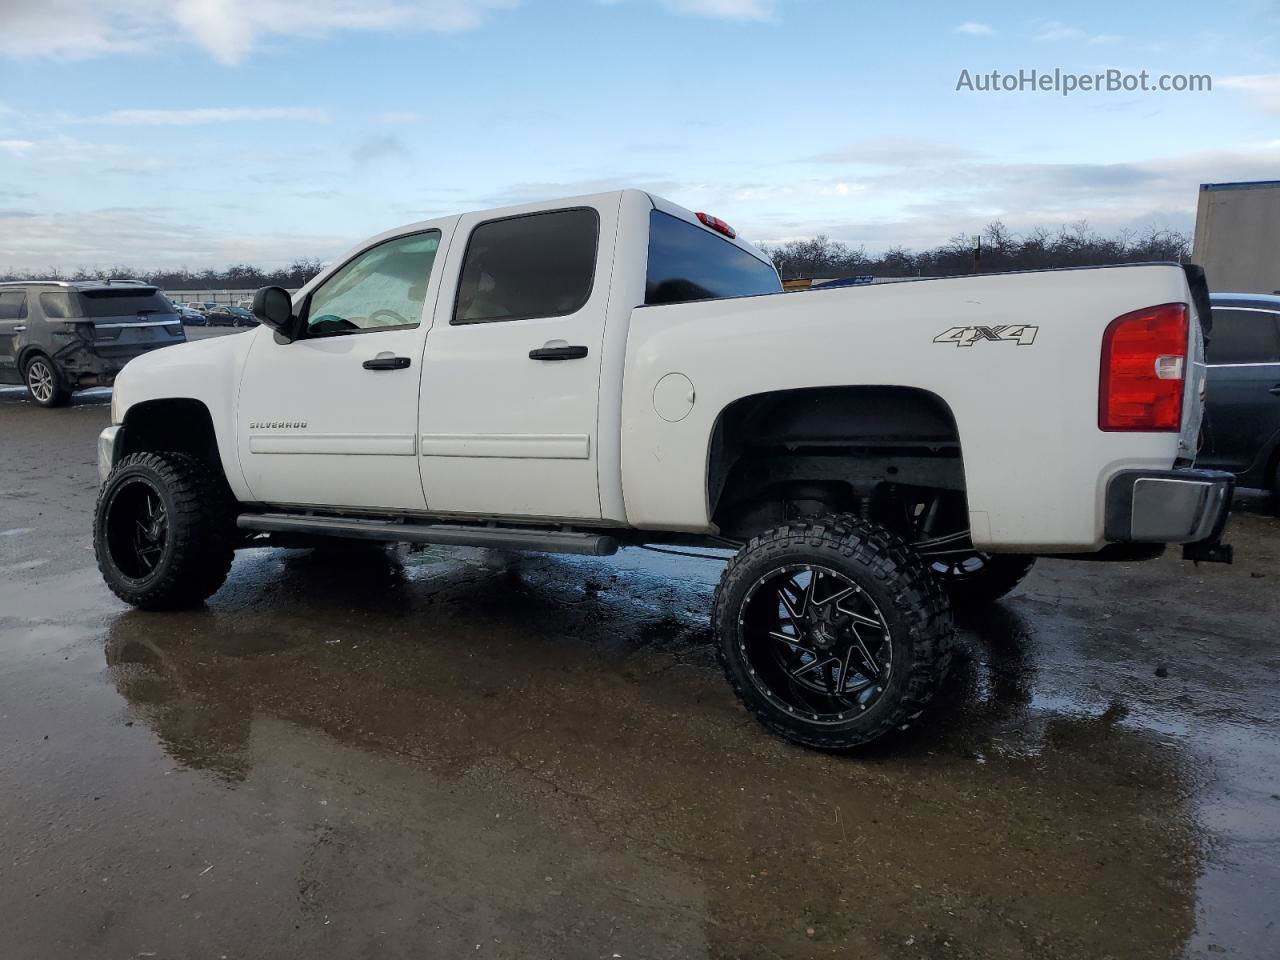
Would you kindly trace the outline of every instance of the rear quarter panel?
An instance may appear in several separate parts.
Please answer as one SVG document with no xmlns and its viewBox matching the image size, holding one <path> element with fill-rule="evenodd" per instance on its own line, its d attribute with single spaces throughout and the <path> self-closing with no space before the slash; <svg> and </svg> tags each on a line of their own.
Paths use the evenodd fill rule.
<svg viewBox="0 0 1280 960">
<path fill-rule="evenodd" d="M 850 385 L 898 385 L 931 391 L 947 404 L 955 417 L 961 443 L 973 538 L 977 546 L 998 551 L 1088 551 L 1103 545 L 1103 503 L 1106 481 L 1121 468 L 1168 468 L 1178 456 L 1191 456 L 1186 439 L 1170 433 L 1103 433 L 1097 426 L 1101 339 L 1108 322 L 1124 313 L 1163 302 L 1190 302 L 1184 274 L 1176 265 L 1147 265 L 938 279 L 635 309 L 630 323 L 623 398 L 622 447 L 623 488 L 628 522 L 642 528 L 700 532 L 710 530 L 706 485 L 709 442 L 718 414 L 733 401 L 752 394 L 806 387 Z M 694 383 L 695 404 L 686 419 L 671 424 L 656 414 L 653 401 L 654 386 L 667 373 L 682 373 Z M 1033 343 L 980 340 L 967 347 L 933 341 L 951 327 L 1028 324 L 1037 328 Z"/>
</svg>

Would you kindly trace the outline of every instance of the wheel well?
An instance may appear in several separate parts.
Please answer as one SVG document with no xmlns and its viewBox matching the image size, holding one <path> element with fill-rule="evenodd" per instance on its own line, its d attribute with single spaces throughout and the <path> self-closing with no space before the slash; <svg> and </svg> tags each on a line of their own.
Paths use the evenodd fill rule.
<svg viewBox="0 0 1280 960">
<path fill-rule="evenodd" d="M 212 418 L 206 406 L 200 401 L 187 398 L 171 398 L 138 403 L 128 409 L 124 420 L 122 457 L 133 453 L 168 451 L 188 453 L 207 463 L 221 475 L 222 469 Z"/>
<path fill-rule="evenodd" d="M 49 359 L 56 364 L 45 350 L 38 346 L 33 345 L 29 345 L 20 352 L 17 359 L 17 364 L 19 372 L 25 376 L 25 368 L 32 358 L 36 356 L 43 356 Z"/>
<path fill-rule="evenodd" d="M 713 521 L 726 536 L 742 540 L 783 521 L 824 513 L 856 512 L 895 528 L 914 523 L 904 514 L 906 500 L 918 504 L 938 493 L 945 501 L 933 518 L 953 530 L 967 527 L 963 465 L 958 431 L 951 410 L 940 397 L 923 389 L 894 386 L 858 386 L 796 389 L 755 395 L 735 401 L 720 414 L 713 432 L 708 467 L 708 503 Z"/>
</svg>

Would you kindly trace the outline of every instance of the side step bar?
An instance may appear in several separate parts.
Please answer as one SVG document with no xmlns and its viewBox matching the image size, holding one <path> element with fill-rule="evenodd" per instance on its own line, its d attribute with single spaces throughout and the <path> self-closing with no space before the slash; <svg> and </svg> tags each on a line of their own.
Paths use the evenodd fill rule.
<svg viewBox="0 0 1280 960">
<path fill-rule="evenodd" d="M 303 534 L 384 541 L 495 548 L 522 551 L 608 556 L 617 552 L 619 545 L 615 537 L 601 534 L 523 527 L 498 527 L 419 523 L 371 519 L 333 518 L 272 513 L 262 514 L 246 514 L 238 515 L 237 527 L 248 531 Z"/>
</svg>

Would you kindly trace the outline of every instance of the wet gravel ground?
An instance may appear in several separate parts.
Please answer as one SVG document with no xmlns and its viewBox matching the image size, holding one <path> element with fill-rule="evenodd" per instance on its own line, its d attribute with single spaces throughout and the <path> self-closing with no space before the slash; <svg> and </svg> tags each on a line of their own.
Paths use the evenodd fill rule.
<svg viewBox="0 0 1280 960">
<path fill-rule="evenodd" d="M 942 702 L 916 730 L 855 757 L 824 756 L 786 745 L 756 726 L 736 704 L 714 662 L 706 616 L 720 564 L 633 551 L 605 560 L 506 555 L 466 550 L 336 552 L 259 549 L 239 554 L 227 586 L 201 611 L 163 615 L 132 612 L 109 595 L 94 568 L 88 530 L 96 488 L 94 437 L 108 421 L 108 391 L 89 392 L 61 411 L 36 409 L 16 390 L 0 389 L 0 956 L 22 958 L 501 957 L 1271 958 L 1280 955 L 1280 636 L 1280 524 L 1263 498 L 1246 499 L 1229 528 L 1237 565 L 1195 567 L 1171 558 L 1134 566 L 1043 561 L 1011 599 L 961 626 L 961 655 Z"/>
</svg>

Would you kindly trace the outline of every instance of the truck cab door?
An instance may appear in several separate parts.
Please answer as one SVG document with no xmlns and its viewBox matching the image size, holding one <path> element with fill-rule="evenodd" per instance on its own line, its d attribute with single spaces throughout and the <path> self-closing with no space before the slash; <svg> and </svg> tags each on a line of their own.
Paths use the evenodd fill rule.
<svg viewBox="0 0 1280 960">
<path fill-rule="evenodd" d="M 424 356 L 420 421 L 421 469 L 428 510 L 440 513 L 539 518 L 600 519 L 597 422 L 602 348 L 619 207 L 615 197 L 565 209 L 535 209 L 512 216 L 470 215 L 460 219 L 446 264 L 444 284 Z"/>
<path fill-rule="evenodd" d="M 1260 309 L 1214 306 L 1213 326 L 1207 349 L 1208 374 L 1206 388 L 1206 449 L 1197 460 L 1201 465 L 1243 474 L 1254 468 L 1265 468 L 1275 437 L 1280 431 L 1280 313 Z M 1270 483 L 1270 477 L 1247 477 L 1246 482 Z"/>
<path fill-rule="evenodd" d="M 237 410 L 237 430 L 241 467 L 255 500 L 271 504 L 421 511 L 425 506 L 417 460 L 417 417 L 422 348 L 439 285 L 441 229 L 428 229 L 381 240 L 354 255 L 293 304 L 301 322 L 299 337 L 283 343 L 265 326 L 248 335 L 255 338 L 244 367 Z"/>
</svg>

